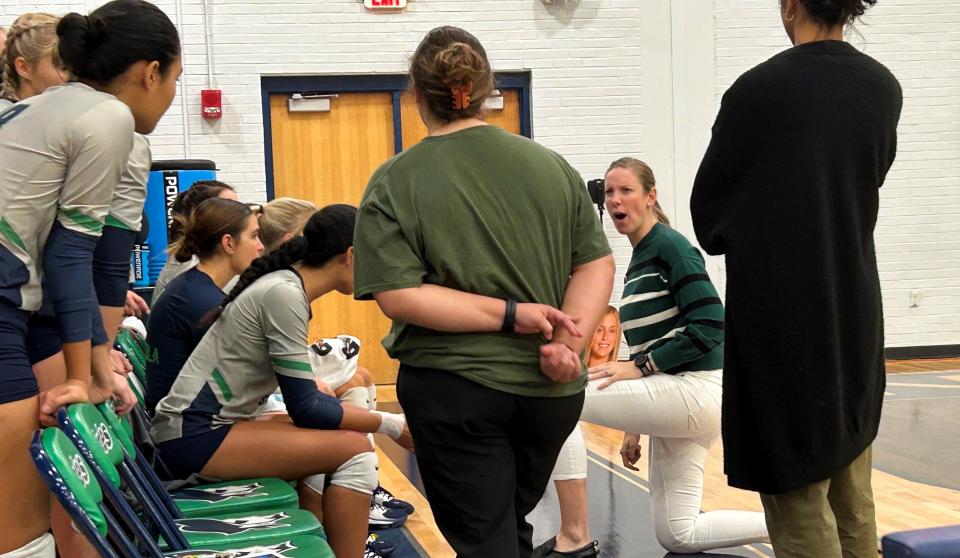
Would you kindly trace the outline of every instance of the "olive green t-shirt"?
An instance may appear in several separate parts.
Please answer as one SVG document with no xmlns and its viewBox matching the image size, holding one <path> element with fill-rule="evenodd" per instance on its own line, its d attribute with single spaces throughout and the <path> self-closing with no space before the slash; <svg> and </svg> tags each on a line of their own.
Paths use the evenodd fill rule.
<svg viewBox="0 0 960 558">
<path fill-rule="evenodd" d="M 521 302 L 535 302 L 560 307 L 573 268 L 612 253 L 581 177 L 562 157 L 528 139 L 492 126 L 478 126 L 446 135 L 427 138 L 383 164 L 371 178 L 359 209 L 355 239 L 355 297 L 369 300 L 374 293 L 429 284 L 502 299 L 512 297 Z M 394 321 L 390 334 L 382 341 L 390 356 L 408 365 L 446 370 L 493 389 L 521 395 L 556 397 L 574 394 L 584 389 L 586 378 L 567 384 L 555 384 L 539 370 L 539 348 L 543 341 L 540 336 L 498 333 L 445 333 Z"/>
</svg>

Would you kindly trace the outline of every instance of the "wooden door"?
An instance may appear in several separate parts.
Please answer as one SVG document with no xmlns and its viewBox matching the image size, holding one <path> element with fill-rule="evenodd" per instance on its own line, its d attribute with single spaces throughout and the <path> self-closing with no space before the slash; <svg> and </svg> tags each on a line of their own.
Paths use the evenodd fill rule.
<svg viewBox="0 0 960 558">
<path fill-rule="evenodd" d="M 392 92 L 372 93 L 342 93 L 332 101 L 330 112 L 288 112 L 288 95 L 272 95 L 270 101 L 271 113 L 274 192 L 276 197 L 286 196 L 313 201 L 320 207 L 333 203 L 358 205 L 369 178 L 379 165 L 395 154 Z M 360 364 L 370 370 L 377 384 L 394 384 L 399 363 L 389 358 L 380 342 L 389 331 L 390 323 L 374 302 L 359 302 L 338 293 L 331 293 L 314 303 L 309 335 L 311 341 L 344 333 L 358 337 L 362 344 Z M 412 94 L 406 92 L 401 95 L 401 130 L 404 148 L 412 146 L 428 134 L 419 116 Z M 521 133 L 518 90 L 503 90 L 504 109 L 486 111 L 486 121 L 514 133 Z"/>
<path fill-rule="evenodd" d="M 287 106 L 288 95 L 271 96 L 271 115 L 275 195 L 311 200 L 320 207 L 334 203 L 359 204 L 368 180 L 377 167 L 394 154 L 392 103 L 392 93 L 349 93 L 332 100 L 330 112 L 307 112 L 289 113 Z M 359 363 L 371 371 L 377 384 L 395 383 L 399 363 L 389 358 L 380 341 L 388 333 L 391 323 L 372 301 L 355 301 L 351 297 L 334 292 L 326 295 L 313 304 L 313 319 L 310 324 L 310 341 L 343 333 L 359 337 L 362 346 Z"/>
</svg>

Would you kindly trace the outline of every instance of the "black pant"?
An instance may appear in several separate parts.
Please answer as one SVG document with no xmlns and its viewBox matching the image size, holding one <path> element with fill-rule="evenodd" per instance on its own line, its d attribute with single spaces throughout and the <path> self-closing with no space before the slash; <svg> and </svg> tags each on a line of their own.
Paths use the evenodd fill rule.
<svg viewBox="0 0 960 558">
<path fill-rule="evenodd" d="M 515 395 L 491 389 L 448 372 L 401 365 L 397 388 L 399 401 L 405 413 L 414 440 L 418 465 L 433 513 L 439 528 L 460 558 L 528 558 L 532 552 L 532 528 L 525 519 L 542 497 L 561 447 L 579 419 L 584 399 L 583 392 L 563 398 L 542 398 Z"/>
</svg>

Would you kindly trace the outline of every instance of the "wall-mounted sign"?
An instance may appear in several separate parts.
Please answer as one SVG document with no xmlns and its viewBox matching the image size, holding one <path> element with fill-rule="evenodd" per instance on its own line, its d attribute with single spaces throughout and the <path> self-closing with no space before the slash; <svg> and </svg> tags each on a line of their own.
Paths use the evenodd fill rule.
<svg viewBox="0 0 960 558">
<path fill-rule="evenodd" d="M 407 5 L 407 0 L 364 0 L 365 7 L 372 11 L 392 11 L 405 9 Z"/>
</svg>

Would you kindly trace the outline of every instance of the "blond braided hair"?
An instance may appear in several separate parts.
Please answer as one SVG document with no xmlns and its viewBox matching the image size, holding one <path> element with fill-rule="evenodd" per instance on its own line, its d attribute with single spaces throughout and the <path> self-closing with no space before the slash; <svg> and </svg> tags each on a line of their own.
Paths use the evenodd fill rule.
<svg viewBox="0 0 960 558">
<path fill-rule="evenodd" d="M 56 61 L 58 39 L 56 29 L 59 17 L 45 13 L 27 13 L 18 17 L 9 30 L 7 38 L 2 55 L 3 81 L 0 91 L 0 97 L 14 102 L 18 101 L 17 90 L 20 86 L 20 77 L 16 70 L 15 63 L 17 58 L 22 57 L 29 63 L 33 63 L 48 55 L 53 55 Z"/>
</svg>

